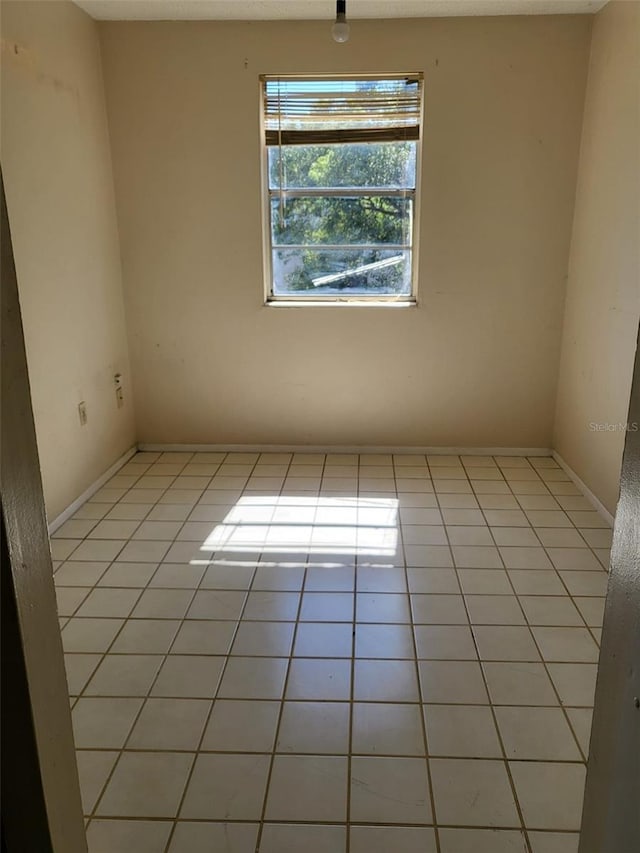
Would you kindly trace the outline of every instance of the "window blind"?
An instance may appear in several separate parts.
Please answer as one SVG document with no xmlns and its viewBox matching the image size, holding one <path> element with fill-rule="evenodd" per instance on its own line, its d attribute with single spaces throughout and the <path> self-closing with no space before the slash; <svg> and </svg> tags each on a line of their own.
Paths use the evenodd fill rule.
<svg viewBox="0 0 640 853">
<path fill-rule="evenodd" d="M 421 111 L 422 81 L 420 75 L 376 79 L 369 78 L 332 80 L 328 78 L 314 80 L 270 77 L 263 78 L 263 102 L 266 145 L 320 144 L 419 140 Z"/>
</svg>

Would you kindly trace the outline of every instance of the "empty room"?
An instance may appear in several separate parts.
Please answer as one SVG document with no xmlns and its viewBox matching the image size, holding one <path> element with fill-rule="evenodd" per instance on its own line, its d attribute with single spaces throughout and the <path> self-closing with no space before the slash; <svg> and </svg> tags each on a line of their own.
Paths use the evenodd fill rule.
<svg viewBox="0 0 640 853">
<path fill-rule="evenodd" d="M 633 853 L 640 848 L 640 369 L 636 352 L 640 314 L 640 1 L 608 0 L 0 0 L 2 47 L 2 851 L 9 853 Z"/>
</svg>

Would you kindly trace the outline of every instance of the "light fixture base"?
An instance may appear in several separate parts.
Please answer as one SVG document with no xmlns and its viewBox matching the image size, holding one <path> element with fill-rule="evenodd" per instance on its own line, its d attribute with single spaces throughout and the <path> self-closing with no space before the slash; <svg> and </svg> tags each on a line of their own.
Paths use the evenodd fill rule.
<svg viewBox="0 0 640 853">
<path fill-rule="evenodd" d="M 338 43 L 344 43 L 348 41 L 350 33 L 350 27 L 346 19 L 346 0 L 337 0 L 336 9 L 336 18 L 332 28 L 332 38 Z"/>
</svg>

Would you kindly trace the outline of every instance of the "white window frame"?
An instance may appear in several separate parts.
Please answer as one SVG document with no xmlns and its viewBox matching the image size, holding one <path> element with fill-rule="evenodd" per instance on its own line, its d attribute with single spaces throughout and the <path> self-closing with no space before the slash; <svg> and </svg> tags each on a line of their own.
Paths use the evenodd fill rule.
<svg viewBox="0 0 640 853">
<path fill-rule="evenodd" d="M 424 128 L 424 72 L 408 72 L 366 74 L 313 73 L 305 74 L 263 74 L 259 76 L 262 219 L 264 288 L 264 304 L 268 306 L 291 307 L 361 306 L 378 307 L 412 307 L 418 305 L 418 263 L 419 257 L 418 244 L 420 218 L 422 147 Z M 408 77 L 418 77 L 421 82 L 419 136 L 416 141 L 416 163 L 415 186 L 413 190 L 388 188 L 380 189 L 380 194 L 412 198 L 412 223 L 410 253 L 411 263 L 411 289 L 409 294 L 341 295 L 298 296 L 293 294 L 279 295 L 273 292 L 272 246 L 271 235 L 271 202 L 272 192 L 269 187 L 269 176 L 268 147 L 265 136 L 265 117 L 263 105 L 263 93 L 266 82 L 276 79 L 287 80 L 343 80 L 402 79 Z M 340 187 L 329 191 L 325 188 L 317 195 L 328 196 L 344 196 L 344 192 Z M 287 191 L 288 196 L 313 196 L 313 187 L 300 191 Z M 362 188 L 361 195 L 370 195 L 375 188 Z"/>
</svg>

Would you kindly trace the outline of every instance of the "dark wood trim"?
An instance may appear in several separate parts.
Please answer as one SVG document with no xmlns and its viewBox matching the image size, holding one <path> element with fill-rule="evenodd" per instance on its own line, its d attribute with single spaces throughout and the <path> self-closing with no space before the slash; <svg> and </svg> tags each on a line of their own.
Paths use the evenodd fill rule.
<svg viewBox="0 0 640 853">
<path fill-rule="evenodd" d="M 615 522 L 610 570 L 598 671 L 579 853 L 629 853 L 640 850 L 640 334 L 635 362 L 621 477 L 621 487 Z"/>
<path fill-rule="evenodd" d="M 87 852 L 69 706 L 38 457 L 15 268 L 3 183 L 1 197 L 1 352 L 2 418 L 1 453 L 2 475 L 1 497 L 2 515 L 1 579 L 2 597 L 2 797 L 1 808 L 3 849 L 8 853 L 83 853 Z"/>
</svg>

